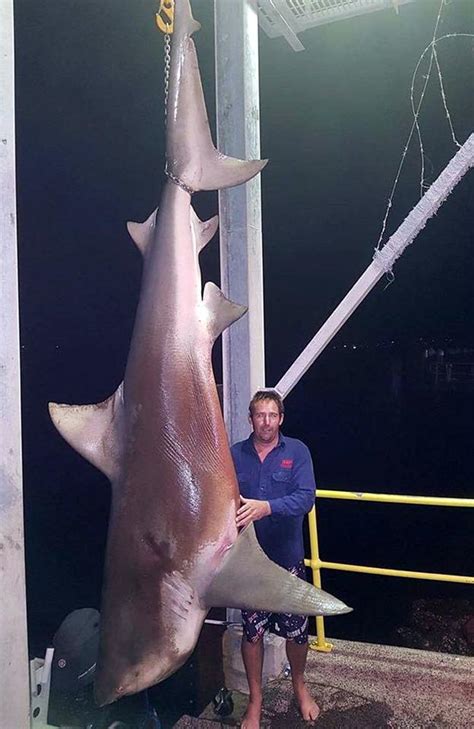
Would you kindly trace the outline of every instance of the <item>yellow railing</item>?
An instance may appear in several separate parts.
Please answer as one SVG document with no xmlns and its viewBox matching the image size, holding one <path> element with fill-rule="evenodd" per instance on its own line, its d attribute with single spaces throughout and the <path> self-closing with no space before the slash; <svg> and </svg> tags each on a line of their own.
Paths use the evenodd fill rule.
<svg viewBox="0 0 474 729">
<path fill-rule="evenodd" d="M 421 572 L 330 562 L 321 559 L 319 550 L 316 511 L 315 506 L 308 515 L 311 555 L 311 560 L 305 559 L 305 565 L 312 569 L 313 583 L 316 587 L 321 587 L 321 569 L 329 569 L 370 574 L 461 583 L 474 584 L 474 576 L 466 576 Z M 403 504 L 474 508 L 474 499 L 412 496 L 353 492 L 318 489 L 317 494 L 318 499 L 323 498 Z M 324 617 L 316 617 L 317 639 L 309 646 L 318 651 L 329 652 L 333 646 L 325 639 Z"/>
</svg>

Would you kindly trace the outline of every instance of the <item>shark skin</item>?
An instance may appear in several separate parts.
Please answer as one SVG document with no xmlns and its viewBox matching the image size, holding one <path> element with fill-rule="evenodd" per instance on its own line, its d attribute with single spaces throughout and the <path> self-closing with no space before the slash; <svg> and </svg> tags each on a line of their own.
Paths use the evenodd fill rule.
<svg viewBox="0 0 474 729">
<path fill-rule="evenodd" d="M 245 182 L 259 172 L 267 161 L 236 161 L 217 152 L 211 140 L 192 34 L 199 26 L 193 18 L 188 0 L 176 0 L 172 53 L 167 134 L 167 179 L 160 207 L 143 223 L 128 223 L 128 230 L 144 258 L 142 285 L 124 381 L 110 398 L 100 404 L 77 406 L 50 404 L 50 413 L 56 427 L 68 443 L 106 475 L 112 483 L 112 502 L 104 573 L 99 652 L 95 682 L 96 703 L 106 705 L 127 694 L 135 693 L 168 677 L 184 663 L 194 649 L 207 611 L 213 606 L 264 609 L 313 615 L 345 613 L 350 610 L 343 602 L 293 576 L 270 561 L 258 545 L 252 524 L 238 535 L 235 521 L 239 492 L 213 374 L 211 356 L 214 341 L 226 327 L 245 313 L 246 308 L 228 301 L 216 286 L 208 282 L 202 291 L 198 254 L 217 230 L 217 217 L 202 223 L 191 207 L 191 192 L 200 189 L 217 189 Z"/>
</svg>

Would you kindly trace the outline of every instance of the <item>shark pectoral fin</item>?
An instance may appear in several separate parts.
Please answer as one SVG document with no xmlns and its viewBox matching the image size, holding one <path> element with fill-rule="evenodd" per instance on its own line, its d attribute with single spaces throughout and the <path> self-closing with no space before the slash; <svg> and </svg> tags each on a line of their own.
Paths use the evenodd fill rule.
<svg viewBox="0 0 474 729">
<path fill-rule="evenodd" d="M 300 579 L 274 563 L 267 557 L 258 543 L 253 524 L 251 524 L 240 533 L 236 541 L 226 554 L 221 568 L 214 578 L 204 597 L 204 601 L 207 607 L 227 607 L 314 616 L 343 614 L 352 611 L 342 601 Z"/>
<path fill-rule="evenodd" d="M 207 282 L 204 288 L 203 300 L 209 314 L 209 319 L 210 333 L 213 341 L 231 324 L 236 321 L 246 313 L 247 307 L 235 303 L 226 298 L 220 289 L 212 282 Z"/>
<path fill-rule="evenodd" d="M 122 383 L 115 393 L 102 403 L 81 406 L 49 403 L 49 412 L 55 426 L 64 439 L 81 455 L 100 470 L 111 480 L 116 476 L 119 464 L 119 444 L 123 405 Z"/>
<path fill-rule="evenodd" d="M 144 256 L 153 235 L 156 222 L 157 209 L 155 209 L 146 221 L 142 223 L 134 222 L 127 222 L 127 229 L 132 239 Z"/>
<path fill-rule="evenodd" d="M 197 252 L 200 252 L 214 236 L 218 228 L 219 220 L 217 215 L 206 221 L 201 221 L 195 212 L 192 205 L 190 209 L 191 221 L 191 225 L 194 239 L 196 243 Z"/>
</svg>

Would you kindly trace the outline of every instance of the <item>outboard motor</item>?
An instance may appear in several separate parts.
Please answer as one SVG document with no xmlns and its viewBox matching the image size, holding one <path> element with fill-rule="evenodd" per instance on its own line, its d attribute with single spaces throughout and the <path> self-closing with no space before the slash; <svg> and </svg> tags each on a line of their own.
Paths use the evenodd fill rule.
<svg viewBox="0 0 474 729">
<path fill-rule="evenodd" d="M 60 727 L 65 725 L 79 729 L 160 729 L 161 725 L 154 709 L 149 703 L 146 691 L 122 699 L 109 706 L 98 708 L 95 704 L 93 696 L 93 683 L 98 651 L 100 613 L 91 607 L 72 611 L 63 621 L 52 640 L 53 648 L 48 648 L 45 661 L 35 660 L 31 662 L 32 690 L 32 729 L 37 726 L 46 727 Z"/>
</svg>

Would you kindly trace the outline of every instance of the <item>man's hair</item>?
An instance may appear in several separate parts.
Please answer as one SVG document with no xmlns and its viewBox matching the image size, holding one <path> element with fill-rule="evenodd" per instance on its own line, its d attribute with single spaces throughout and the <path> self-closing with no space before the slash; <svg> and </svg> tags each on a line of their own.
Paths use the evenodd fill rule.
<svg viewBox="0 0 474 729">
<path fill-rule="evenodd" d="M 254 408 L 257 403 L 262 401 L 269 400 L 273 401 L 277 404 L 280 416 L 284 414 L 284 407 L 283 400 L 280 394 L 276 390 L 272 389 L 261 389 L 256 392 L 253 396 L 250 402 L 249 407 L 249 413 L 252 417 Z"/>
</svg>

